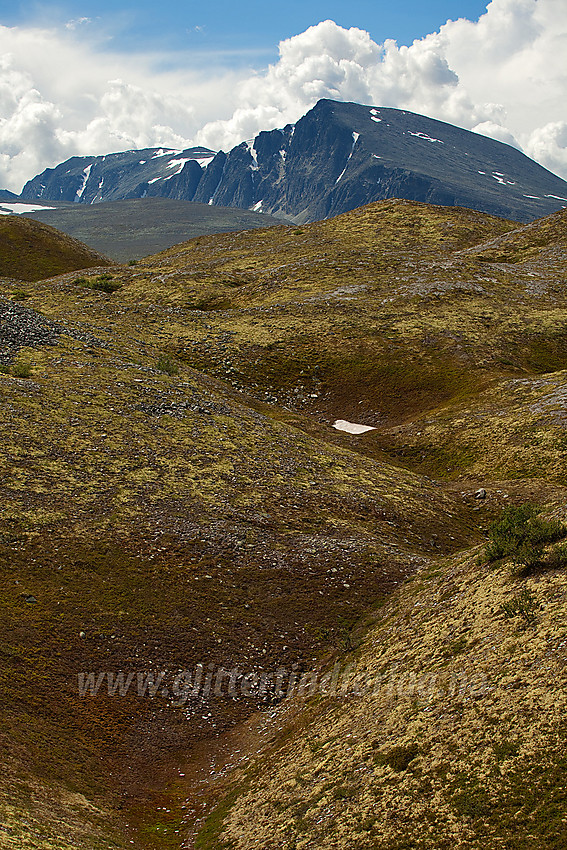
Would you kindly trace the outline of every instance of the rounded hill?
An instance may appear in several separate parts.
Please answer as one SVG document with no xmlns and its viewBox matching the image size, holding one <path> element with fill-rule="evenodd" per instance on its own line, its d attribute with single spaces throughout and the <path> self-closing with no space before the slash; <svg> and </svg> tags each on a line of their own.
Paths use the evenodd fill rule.
<svg viewBox="0 0 567 850">
<path fill-rule="evenodd" d="M 113 265 L 111 260 L 80 242 L 48 225 L 22 217 L 9 215 L 0 218 L 0 276 L 29 281 L 39 280 L 79 269 Z"/>
</svg>

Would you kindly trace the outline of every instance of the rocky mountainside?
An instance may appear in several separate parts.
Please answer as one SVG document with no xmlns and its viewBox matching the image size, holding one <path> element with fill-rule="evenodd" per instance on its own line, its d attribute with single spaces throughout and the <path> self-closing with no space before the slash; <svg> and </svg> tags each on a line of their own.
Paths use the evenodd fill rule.
<svg viewBox="0 0 567 850">
<path fill-rule="evenodd" d="M 48 169 L 26 183 L 20 196 L 22 200 L 60 201 L 87 204 L 131 198 L 160 197 L 175 199 L 192 200 L 204 171 L 216 153 L 205 148 L 195 147 L 183 151 L 155 148 L 127 151 L 104 156 L 74 157 L 52 169 Z"/>
<path fill-rule="evenodd" d="M 567 577 L 565 548 L 567 356 L 567 210 L 523 226 L 468 209 L 387 199 L 320 222 L 198 237 L 138 263 L 26 283 L 0 280 L 0 454 L 3 472 L 0 484 L 0 744 L 0 845 L 11 850 L 146 850 L 298 847 L 444 850 L 453 847 L 526 850 L 565 847 L 565 670 Z M 552 543 L 534 518 L 515 529 L 517 546 L 490 560 L 484 551 L 493 522 L 506 507 L 528 502 L 555 524 Z M 526 528 L 539 534 L 539 549 L 526 565 Z"/>
<path fill-rule="evenodd" d="M 104 157 L 76 157 L 29 180 L 22 192 L 22 199 L 64 200 L 90 204 L 103 200 L 152 196 L 183 199 L 208 204 L 242 208 L 291 218 L 299 223 L 327 218 L 380 199 L 401 198 L 436 204 L 462 206 L 519 221 L 527 222 L 567 206 L 567 183 L 510 146 L 481 135 L 407 111 L 322 100 L 292 127 L 260 133 L 254 140 L 237 146 L 227 153 L 195 148 L 184 151 L 154 149 L 114 154 Z"/>
</svg>

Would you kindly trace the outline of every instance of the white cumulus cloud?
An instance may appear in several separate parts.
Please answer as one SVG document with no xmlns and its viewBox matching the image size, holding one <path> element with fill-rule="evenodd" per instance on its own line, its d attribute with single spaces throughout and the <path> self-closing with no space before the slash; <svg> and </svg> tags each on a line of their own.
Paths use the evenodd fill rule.
<svg viewBox="0 0 567 850">
<path fill-rule="evenodd" d="M 97 43 L 90 34 L 88 40 L 75 31 L 64 28 L 60 31 L 31 28 L 0 26 L 0 187 L 19 191 L 27 179 L 73 155 L 97 154 L 148 146 L 186 147 L 204 122 L 222 113 L 222 103 L 229 103 L 229 93 L 234 87 L 234 73 L 222 72 L 211 78 L 190 70 L 156 71 L 164 57 L 120 55 L 110 52 L 103 41 Z"/>
<path fill-rule="evenodd" d="M 406 47 L 389 40 L 377 44 L 363 28 L 343 28 L 326 20 L 279 44 L 279 59 L 263 71 L 238 72 L 210 68 L 200 74 L 186 67 L 177 55 L 175 70 L 162 71 L 164 57 L 113 54 L 102 37 L 97 43 L 95 26 L 85 20 L 62 31 L 0 27 L 0 186 L 19 191 L 24 180 L 74 154 L 97 154 L 154 144 L 181 148 L 196 143 L 226 150 L 263 129 L 272 129 L 295 121 L 321 98 L 403 108 L 439 118 L 516 146 L 567 179 L 567 5 L 564 0 L 492 0 L 478 22 L 460 18 Z"/>
<path fill-rule="evenodd" d="M 448 22 L 437 31 L 407 46 L 398 46 L 392 39 L 377 45 L 364 30 L 353 28 L 346 30 L 328 20 L 280 44 L 280 59 L 263 74 L 245 80 L 237 90 L 235 113 L 227 120 L 215 121 L 203 127 L 197 138 L 210 145 L 228 147 L 260 128 L 273 128 L 296 119 L 322 97 L 409 109 L 467 128 L 519 147 L 550 169 L 567 178 L 567 149 L 564 126 L 567 119 L 567 4 L 562 0 L 493 0 L 478 21 L 463 19 Z"/>
</svg>

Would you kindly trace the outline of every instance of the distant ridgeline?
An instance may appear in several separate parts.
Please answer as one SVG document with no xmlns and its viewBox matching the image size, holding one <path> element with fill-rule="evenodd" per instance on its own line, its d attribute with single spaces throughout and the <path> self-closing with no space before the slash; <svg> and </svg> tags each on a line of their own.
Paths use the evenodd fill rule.
<svg viewBox="0 0 567 850">
<path fill-rule="evenodd" d="M 460 206 L 523 222 L 533 220 L 567 206 L 567 183 L 512 147 L 487 137 L 407 111 L 322 100 L 299 121 L 280 130 L 260 132 L 253 141 L 241 143 L 227 154 L 198 147 L 180 151 L 153 148 L 95 157 L 74 157 L 32 179 L 25 186 L 20 197 L 25 200 L 63 201 L 87 204 L 129 198 L 160 197 L 236 207 L 292 218 L 300 223 L 334 216 L 376 200 L 399 198 L 441 205 Z"/>
</svg>

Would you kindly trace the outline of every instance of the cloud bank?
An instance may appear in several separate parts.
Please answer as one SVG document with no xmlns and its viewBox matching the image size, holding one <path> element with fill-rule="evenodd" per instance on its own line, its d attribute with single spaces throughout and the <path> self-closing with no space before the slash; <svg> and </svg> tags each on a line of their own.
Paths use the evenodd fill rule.
<svg viewBox="0 0 567 850">
<path fill-rule="evenodd" d="M 239 73 L 217 70 L 199 74 L 191 70 L 159 71 L 161 57 L 110 54 L 104 42 L 86 41 L 84 25 L 59 32 L 35 29 L 0 27 L 0 185 L 18 192 L 26 179 L 72 155 L 95 154 L 153 145 L 184 147 L 197 143 L 226 150 L 262 129 L 280 127 L 299 118 L 322 97 L 409 109 L 482 133 L 518 147 L 550 169 L 567 179 L 567 6 L 563 0 L 493 0 L 478 21 L 450 20 L 438 31 L 401 48 L 392 39 L 378 45 L 362 28 L 345 29 L 327 20 L 279 44 L 279 60 L 262 72 Z"/>
</svg>

